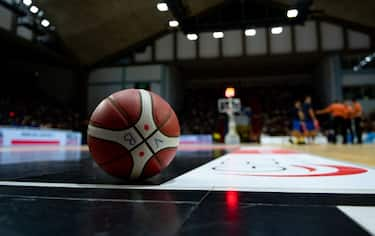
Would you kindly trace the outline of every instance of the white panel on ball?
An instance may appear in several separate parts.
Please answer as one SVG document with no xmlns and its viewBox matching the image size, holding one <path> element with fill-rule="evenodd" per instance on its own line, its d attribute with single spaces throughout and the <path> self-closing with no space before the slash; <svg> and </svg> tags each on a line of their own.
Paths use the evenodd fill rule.
<svg viewBox="0 0 375 236">
<path fill-rule="evenodd" d="M 234 30 L 230 31 L 225 31 L 224 33 L 224 37 L 222 40 L 222 44 L 223 56 L 230 57 L 237 56 L 241 56 L 242 54 L 243 49 L 242 46 L 242 33 L 244 33 L 240 30 Z"/>
<path fill-rule="evenodd" d="M 350 49 L 366 49 L 370 48 L 370 39 L 369 35 L 360 32 L 349 30 L 348 31 L 348 45 Z"/>
<path fill-rule="evenodd" d="M 94 71 L 90 73 L 89 79 L 89 83 L 104 82 L 120 82 L 122 79 L 122 72 L 123 68 L 119 67 L 113 67 L 111 68 L 105 68 L 94 70 Z"/>
<path fill-rule="evenodd" d="M 218 40 L 213 38 L 212 35 L 212 33 L 201 33 L 199 36 L 199 49 L 200 57 L 203 58 L 215 58 L 219 56 L 219 42 Z"/>
<path fill-rule="evenodd" d="M 299 25 L 295 27 L 296 47 L 296 51 L 299 52 L 306 52 L 317 51 L 318 47 L 317 44 L 318 44 L 317 40 L 316 23 L 313 21 L 309 21 L 307 22 L 301 26 Z"/>
<path fill-rule="evenodd" d="M 139 53 L 135 53 L 135 61 L 138 62 L 146 62 L 151 61 L 152 57 L 152 48 L 151 46 L 147 46 L 144 51 Z"/>
<path fill-rule="evenodd" d="M 276 54 L 289 53 L 293 50 L 292 49 L 291 28 L 288 26 L 284 26 L 281 34 L 269 34 L 270 36 L 270 49 L 271 53 Z"/>
<path fill-rule="evenodd" d="M 157 40 L 156 39 L 155 46 L 155 56 L 156 60 L 172 60 L 173 58 L 173 34 L 168 34 Z"/>
<path fill-rule="evenodd" d="M 258 55 L 265 54 L 267 53 L 267 49 L 266 30 L 265 28 L 256 28 L 256 35 L 246 37 L 246 54 L 249 55 Z"/>
<path fill-rule="evenodd" d="M 5 29 L 10 30 L 12 25 L 12 19 L 13 15 L 11 11 L 6 8 L 2 6 L 0 6 L 0 28 L 4 28 Z"/>
<path fill-rule="evenodd" d="M 178 32 L 177 37 L 177 55 L 178 59 L 192 59 L 196 57 L 196 40 L 188 40 L 185 35 L 181 32 Z"/>
<path fill-rule="evenodd" d="M 322 22 L 321 25 L 322 48 L 324 50 L 330 51 L 331 50 L 339 50 L 343 49 L 344 45 L 343 34 L 343 30 L 340 26 L 324 22 Z"/>
</svg>

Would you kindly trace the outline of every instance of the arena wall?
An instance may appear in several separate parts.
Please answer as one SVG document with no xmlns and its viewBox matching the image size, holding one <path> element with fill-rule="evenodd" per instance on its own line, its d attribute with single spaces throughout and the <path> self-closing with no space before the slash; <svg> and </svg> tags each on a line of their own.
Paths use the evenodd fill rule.
<svg viewBox="0 0 375 236">
<path fill-rule="evenodd" d="M 6 30 L 11 30 L 12 26 L 13 17 L 13 13 L 8 9 L 0 5 L 0 28 L 2 28 Z"/>
<path fill-rule="evenodd" d="M 189 41 L 183 33 L 179 31 L 171 32 L 159 38 L 152 44 L 146 45 L 145 50 L 136 52 L 132 55 L 135 64 L 140 63 L 151 63 L 166 62 L 182 60 L 189 60 L 213 58 L 231 58 L 247 56 L 274 55 L 300 53 L 327 52 L 338 52 L 346 50 L 365 50 L 371 48 L 371 40 L 369 34 L 337 24 L 331 22 L 311 20 L 301 25 L 283 27 L 282 33 L 278 34 L 271 34 L 271 28 L 256 28 L 256 35 L 252 36 L 246 37 L 243 30 L 232 30 L 224 31 L 224 38 L 218 39 L 212 37 L 212 33 L 206 32 L 199 33 L 197 41 Z"/>
<path fill-rule="evenodd" d="M 179 109 L 181 103 L 179 97 L 181 89 L 181 85 L 178 79 L 178 72 L 171 67 L 163 65 L 145 65 L 141 66 L 113 67 L 95 69 L 97 70 L 90 72 L 88 86 L 88 111 L 90 114 L 101 100 L 112 93 L 122 89 L 133 88 L 143 88 L 148 89 L 160 95 L 170 103 L 174 109 Z"/>
</svg>

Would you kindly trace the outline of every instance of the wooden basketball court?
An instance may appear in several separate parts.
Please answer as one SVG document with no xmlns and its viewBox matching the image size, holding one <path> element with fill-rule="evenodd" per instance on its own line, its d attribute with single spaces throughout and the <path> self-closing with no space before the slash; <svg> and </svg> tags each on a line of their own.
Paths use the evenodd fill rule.
<svg viewBox="0 0 375 236">
<path fill-rule="evenodd" d="M 375 216 L 375 186 L 373 181 L 375 173 L 375 162 L 372 154 L 374 147 L 370 145 L 353 146 L 311 145 L 298 146 L 290 145 L 275 146 L 253 145 L 230 146 L 226 145 L 180 145 L 175 159 L 170 166 L 160 174 L 149 180 L 141 182 L 131 182 L 111 177 L 99 168 L 92 159 L 87 146 L 72 146 L 68 147 L 50 146 L 25 146 L 0 148 L 0 204 L 2 217 L 8 221 L 0 227 L 0 235 L 8 235 L 10 229 L 20 235 L 33 235 L 58 234 L 62 230 L 70 235 L 92 235 L 99 232 L 105 232 L 109 234 L 162 235 L 208 235 L 220 232 L 224 235 L 230 235 L 234 232 L 240 235 L 256 234 L 285 235 L 373 235 L 375 231 L 373 220 Z"/>
<path fill-rule="evenodd" d="M 375 167 L 375 146 L 370 144 L 368 145 L 340 145 L 342 144 L 335 145 L 331 144 L 321 145 L 316 145 L 312 144 L 313 145 L 284 145 L 281 147 L 290 148 L 296 150 L 330 158 L 337 160 L 350 162 L 371 167 Z"/>
</svg>

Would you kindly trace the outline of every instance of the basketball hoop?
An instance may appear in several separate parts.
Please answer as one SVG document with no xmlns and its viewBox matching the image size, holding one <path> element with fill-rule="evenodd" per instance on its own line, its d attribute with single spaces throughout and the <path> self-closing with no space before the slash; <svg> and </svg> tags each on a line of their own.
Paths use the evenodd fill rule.
<svg viewBox="0 0 375 236">
<path fill-rule="evenodd" d="M 226 113 L 228 116 L 228 131 L 226 135 L 225 136 L 225 144 L 240 144 L 240 139 L 238 134 L 236 130 L 236 123 L 234 117 L 234 113 L 236 112 L 240 112 L 241 108 L 241 104 L 240 99 L 236 98 L 228 97 L 230 98 L 224 98 L 218 99 L 218 109 L 220 113 Z M 234 96 L 234 88 L 233 90 L 233 94 L 229 93 L 229 94 Z M 226 96 L 227 94 L 227 89 L 226 91 Z"/>
<path fill-rule="evenodd" d="M 224 113 L 228 114 L 228 112 L 233 113 L 240 112 L 241 110 L 241 103 L 240 99 L 236 98 L 221 98 L 219 99 L 218 100 L 218 109 L 220 113 Z"/>
</svg>

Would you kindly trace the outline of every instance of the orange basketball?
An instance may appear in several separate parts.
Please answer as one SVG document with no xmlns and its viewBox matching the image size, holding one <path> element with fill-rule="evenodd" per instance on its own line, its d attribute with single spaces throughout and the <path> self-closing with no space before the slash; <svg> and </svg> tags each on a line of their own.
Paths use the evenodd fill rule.
<svg viewBox="0 0 375 236">
<path fill-rule="evenodd" d="M 128 179 L 143 179 L 151 177 L 157 174 L 169 165 L 174 158 L 179 140 L 180 130 L 179 123 L 176 114 L 166 101 L 156 94 L 149 91 L 137 89 L 126 89 L 113 94 L 101 101 L 92 114 L 88 128 L 88 145 L 92 156 L 98 165 L 109 174 L 113 176 Z"/>
</svg>

